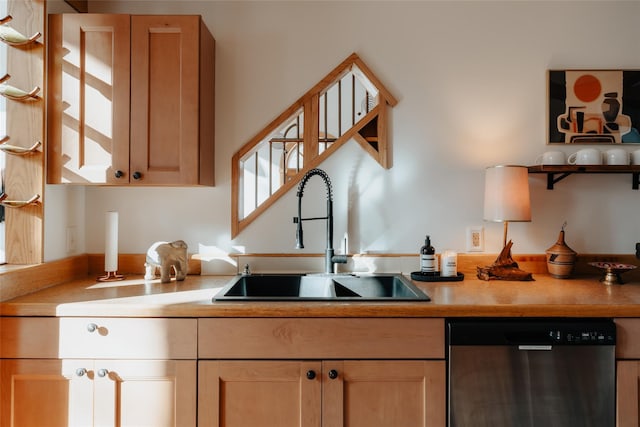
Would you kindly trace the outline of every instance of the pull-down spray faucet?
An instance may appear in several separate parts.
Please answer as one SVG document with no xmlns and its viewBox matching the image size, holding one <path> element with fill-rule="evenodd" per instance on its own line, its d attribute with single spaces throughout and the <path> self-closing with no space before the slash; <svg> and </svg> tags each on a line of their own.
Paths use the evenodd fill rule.
<svg viewBox="0 0 640 427">
<path fill-rule="evenodd" d="M 310 220 L 326 220 L 327 229 L 326 230 L 325 270 L 325 274 L 332 274 L 334 271 L 333 265 L 337 263 L 346 263 L 347 259 L 346 255 L 334 255 L 333 242 L 333 215 L 332 186 L 329 177 L 325 171 L 316 168 L 308 171 L 303 177 L 298 187 L 297 193 L 298 201 L 298 216 L 293 218 L 293 222 L 297 224 L 296 233 L 296 249 L 304 248 L 302 222 Z M 302 218 L 302 200 L 304 188 L 308 180 L 315 175 L 321 176 L 325 184 L 327 193 L 327 215 L 324 217 L 318 217 Z"/>
</svg>

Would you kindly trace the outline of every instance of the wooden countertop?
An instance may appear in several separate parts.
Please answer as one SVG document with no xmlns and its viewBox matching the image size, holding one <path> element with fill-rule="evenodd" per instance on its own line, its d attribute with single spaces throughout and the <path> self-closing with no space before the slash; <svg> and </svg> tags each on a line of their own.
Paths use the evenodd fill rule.
<svg viewBox="0 0 640 427">
<path fill-rule="evenodd" d="M 534 275 L 535 281 L 530 282 L 482 281 L 468 274 L 463 282 L 413 282 L 431 297 L 432 302 L 385 302 L 381 303 L 359 302 L 211 302 L 215 293 L 230 280 L 230 276 L 188 276 L 186 281 L 160 284 L 158 280 L 146 284 L 141 276 L 133 276 L 119 282 L 98 283 L 93 277 L 58 285 L 0 303 L 0 316 L 68 316 L 189 317 L 582 317 L 640 317 L 640 281 L 631 281 L 623 285 L 607 286 L 599 282 L 599 276 L 585 276 L 564 280 L 541 274 Z"/>
</svg>

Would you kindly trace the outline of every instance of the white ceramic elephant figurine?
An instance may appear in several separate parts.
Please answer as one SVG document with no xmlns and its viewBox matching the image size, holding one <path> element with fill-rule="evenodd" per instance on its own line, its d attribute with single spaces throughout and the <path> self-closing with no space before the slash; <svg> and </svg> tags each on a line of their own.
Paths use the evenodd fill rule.
<svg viewBox="0 0 640 427">
<path fill-rule="evenodd" d="M 151 245 L 146 254 L 145 273 L 144 280 L 151 280 L 156 277 L 157 269 L 160 268 L 160 275 L 161 283 L 166 283 L 170 282 L 172 266 L 175 271 L 175 277 L 177 281 L 183 281 L 186 277 L 188 270 L 187 244 L 182 239 L 171 242 L 158 241 Z"/>
</svg>

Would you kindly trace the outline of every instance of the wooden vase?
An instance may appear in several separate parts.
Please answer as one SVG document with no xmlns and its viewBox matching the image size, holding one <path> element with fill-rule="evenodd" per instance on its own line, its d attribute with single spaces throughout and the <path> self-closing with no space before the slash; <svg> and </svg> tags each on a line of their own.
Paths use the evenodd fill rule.
<svg viewBox="0 0 640 427">
<path fill-rule="evenodd" d="M 576 260 L 577 253 L 570 248 L 565 242 L 565 235 L 564 230 L 561 230 L 556 243 L 546 250 L 547 265 L 548 271 L 552 277 L 564 279 L 569 278 L 574 268 Z"/>
</svg>

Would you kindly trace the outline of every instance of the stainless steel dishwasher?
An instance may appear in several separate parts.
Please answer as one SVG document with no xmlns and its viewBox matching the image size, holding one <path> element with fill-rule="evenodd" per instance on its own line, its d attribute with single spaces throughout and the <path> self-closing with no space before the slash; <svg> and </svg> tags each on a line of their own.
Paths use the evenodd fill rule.
<svg viewBox="0 0 640 427">
<path fill-rule="evenodd" d="M 468 319 L 447 322 L 448 336 L 448 417 L 450 427 L 574 427 L 615 427 L 615 325 L 611 319 L 590 319 L 500 320 Z"/>
</svg>

